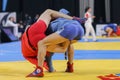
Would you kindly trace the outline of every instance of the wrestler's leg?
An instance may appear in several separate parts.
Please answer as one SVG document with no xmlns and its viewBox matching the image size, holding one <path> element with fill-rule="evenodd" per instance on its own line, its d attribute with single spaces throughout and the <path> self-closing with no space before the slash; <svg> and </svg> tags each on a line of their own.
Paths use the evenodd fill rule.
<svg viewBox="0 0 120 80">
<path fill-rule="evenodd" d="M 69 39 L 68 41 L 67 39 L 65 42 L 58 44 L 48 45 L 47 47 L 47 51 L 52 52 L 64 53 L 67 49 L 70 43 Z"/>
<path fill-rule="evenodd" d="M 115 33 L 111 34 L 115 37 L 117 37 L 117 34 Z"/>
<path fill-rule="evenodd" d="M 49 68 L 49 72 L 55 72 L 55 70 L 52 63 L 52 57 L 54 53 L 51 53 L 50 51 L 49 56 L 48 54 L 45 58 L 46 63 L 47 61 L 47 65 Z"/>
<path fill-rule="evenodd" d="M 43 67 L 42 65 L 43 65 L 45 55 L 46 55 L 47 46 L 55 44 L 59 44 L 67 41 L 69 40 L 61 36 L 56 33 L 54 33 L 48 36 L 42 40 L 38 42 L 38 66 Z"/>
<path fill-rule="evenodd" d="M 68 61 L 71 65 L 73 62 L 74 52 L 74 48 L 72 44 L 71 44 L 68 49 Z"/>
<path fill-rule="evenodd" d="M 72 43 L 68 48 L 68 58 L 67 67 L 65 72 L 73 72 L 74 71 L 73 66 L 73 61 L 74 53 L 74 49 L 72 45 Z"/>
<path fill-rule="evenodd" d="M 106 31 L 108 33 L 108 37 L 110 37 L 112 32 L 113 32 L 113 29 L 109 28 L 107 28 Z"/>
<path fill-rule="evenodd" d="M 73 43 L 77 42 L 77 40 L 72 40 L 71 42 L 68 40 L 67 40 L 64 42 L 59 44 L 51 45 L 47 46 L 47 51 L 51 52 L 55 52 L 62 53 L 66 51 L 67 51 L 68 47 L 70 44 L 70 43 L 74 44 Z"/>
</svg>

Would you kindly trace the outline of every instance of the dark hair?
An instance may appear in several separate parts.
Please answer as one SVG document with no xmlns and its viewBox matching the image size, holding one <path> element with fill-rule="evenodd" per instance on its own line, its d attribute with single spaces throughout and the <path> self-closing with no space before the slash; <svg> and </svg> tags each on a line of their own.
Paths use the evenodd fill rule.
<svg viewBox="0 0 120 80">
<path fill-rule="evenodd" d="M 13 19 L 11 18 L 13 17 L 9 17 L 9 20 Z"/>
<path fill-rule="evenodd" d="M 90 8 L 91 7 L 86 7 L 85 10 L 86 13 Z"/>
</svg>

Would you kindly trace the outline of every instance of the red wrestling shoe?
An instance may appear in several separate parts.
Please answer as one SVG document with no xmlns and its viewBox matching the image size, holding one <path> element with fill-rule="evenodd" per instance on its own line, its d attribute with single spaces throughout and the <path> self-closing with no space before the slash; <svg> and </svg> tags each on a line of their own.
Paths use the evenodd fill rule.
<svg viewBox="0 0 120 80">
<path fill-rule="evenodd" d="M 67 68 L 65 72 L 73 72 L 74 71 L 73 66 L 73 62 L 71 65 L 68 61 L 67 64 Z"/>
<path fill-rule="evenodd" d="M 43 68 L 39 67 L 36 67 L 36 68 L 33 72 L 26 76 L 27 77 L 43 77 L 44 76 L 43 72 Z"/>
</svg>

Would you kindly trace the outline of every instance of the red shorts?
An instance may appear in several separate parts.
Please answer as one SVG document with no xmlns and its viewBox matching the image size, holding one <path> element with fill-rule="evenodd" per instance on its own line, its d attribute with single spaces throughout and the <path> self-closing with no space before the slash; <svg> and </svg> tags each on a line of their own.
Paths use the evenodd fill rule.
<svg viewBox="0 0 120 80">
<path fill-rule="evenodd" d="M 28 31 L 23 34 L 21 43 L 22 51 L 23 56 L 29 61 L 34 64 L 37 64 L 37 50 L 38 52 L 37 48 L 37 45 L 38 41 L 39 41 L 46 37 L 46 35 L 44 34 L 46 30 L 46 28 L 47 28 L 45 23 L 41 20 L 37 22 L 32 25 L 31 26 L 28 30 Z M 36 49 L 36 50 L 33 50 L 30 45 L 28 41 L 28 37 L 29 36 L 29 40 L 30 42 Z M 28 35 L 27 37 L 27 33 Z"/>
<path fill-rule="evenodd" d="M 26 59 L 30 62 L 35 65 L 37 65 L 37 49 L 36 51 L 32 49 L 28 42 L 28 38 L 27 37 L 26 32 L 25 32 L 22 37 L 21 45 L 22 51 L 22 53 L 25 59 Z"/>
<path fill-rule="evenodd" d="M 37 47 L 37 45 L 38 41 L 39 41 L 46 37 L 45 32 L 47 28 L 47 27 L 44 21 L 40 20 L 39 21 L 30 26 L 29 30 L 28 31 L 29 39 L 31 44 L 35 47 Z"/>
<path fill-rule="evenodd" d="M 21 45 L 22 51 L 22 53 L 24 57 L 27 56 L 37 56 L 37 50 L 33 50 L 30 45 L 29 45 L 27 36 L 26 32 L 25 32 L 22 37 Z"/>
</svg>

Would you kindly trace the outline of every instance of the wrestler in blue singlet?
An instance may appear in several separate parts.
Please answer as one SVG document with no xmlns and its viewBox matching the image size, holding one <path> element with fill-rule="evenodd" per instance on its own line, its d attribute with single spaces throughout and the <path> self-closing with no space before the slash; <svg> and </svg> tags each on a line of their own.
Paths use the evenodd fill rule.
<svg viewBox="0 0 120 80">
<path fill-rule="evenodd" d="M 59 18 L 51 22 L 50 27 L 52 28 L 53 32 L 55 32 L 62 36 L 62 37 L 66 38 L 70 40 L 80 40 L 84 34 L 84 30 L 80 23 L 78 21 L 74 20 L 70 20 L 63 18 Z M 64 9 L 62 9 L 58 12 L 61 12 L 65 14 L 68 14 L 70 12 Z"/>
<path fill-rule="evenodd" d="M 105 32 L 107 28 L 112 28 L 114 33 L 115 32 L 117 31 L 117 25 L 115 24 L 108 24 L 105 26 L 104 27 Z"/>
</svg>

